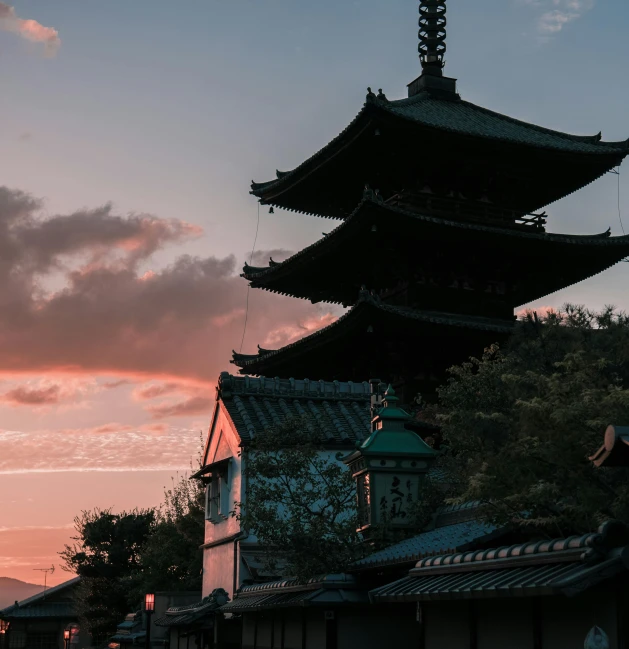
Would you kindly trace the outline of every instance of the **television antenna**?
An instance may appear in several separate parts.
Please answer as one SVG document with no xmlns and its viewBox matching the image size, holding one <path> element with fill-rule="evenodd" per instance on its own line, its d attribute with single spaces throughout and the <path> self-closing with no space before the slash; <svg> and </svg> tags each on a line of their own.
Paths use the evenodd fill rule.
<svg viewBox="0 0 629 649">
<path fill-rule="evenodd" d="M 47 575 L 48 573 L 53 574 L 55 570 L 55 567 L 53 563 L 50 568 L 42 569 L 32 569 L 36 571 L 40 571 L 44 573 L 44 589 L 43 593 L 45 598 L 46 589 L 47 585 Z"/>
</svg>

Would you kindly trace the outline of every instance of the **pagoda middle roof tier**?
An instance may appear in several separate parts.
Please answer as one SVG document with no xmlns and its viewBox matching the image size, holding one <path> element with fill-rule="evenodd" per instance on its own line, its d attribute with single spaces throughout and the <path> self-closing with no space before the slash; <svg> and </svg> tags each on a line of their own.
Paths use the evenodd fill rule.
<svg viewBox="0 0 629 649">
<path fill-rule="evenodd" d="M 250 355 L 233 352 L 232 363 L 239 367 L 242 374 L 273 376 L 288 378 L 305 373 L 326 380 L 335 380 L 341 377 L 378 376 L 387 383 L 392 380 L 392 370 L 403 376 L 405 369 L 397 366 L 398 362 L 392 359 L 392 353 L 411 366 L 413 375 L 421 368 L 435 367 L 438 374 L 469 355 L 470 345 L 480 354 L 486 346 L 506 338 L 513 330 L 514 320 L 427 311 L 386 304 L 364 289 L 354 307 L 331 324 L 295 342 L 277 350 L 259 349 L 258 355 Z M 392 351 L 391 342 L 398 345 L 406 343 L 408 348 L 402 353 Z"/>
<path fill-rule="evenodd" d="M 498 276 L 509 283 L 513 290 L 505 298 L 514 308 L 576 283 L 605 270 L 629 255 L 629 236 L 610 237 L 609 232 L 593 235 L 569 235 L 541 232 L 532 227 L 528 231 L 491 226 L 460 220 L 455 221 L 419 214 L 388 205 L 373 198 L 364 198 L 348 218 L 327 235 L 281 263 L 274 262 L 263 268 L 245 265 L 243 275 L 254 287 L 296 297 L 346 305 L 352 304 L 362 285 L 380 292 L 392 289 L 402 281 L 411 281 L 432 271 L 447 277 L 453 273 L 475 278 Z"/>
<path fill-rule="evenodd" d="M 365 182 L 378 189 L 385 198 L 405 189 L 426 185 L 449 192 L 490 197 L 492 201 L 510 209 L 532 212 L 585 186 L 619 164 L 629 151 L 629 141 L 603 142 L 600 135 L 576 136 L 526 123 L 461 100 L 457 94 L 439 95 L 424 90 L 410 98 L 389 101 L 384 95 L 369 94 L 363 107 L 353 121 L 332 141 L 292 171 L 277 173 L 277 179 L 261 183 L 252 182 L 252 193 L 264 203 L 290 210 L 333 218 L 347 218 L 360 198 Z"/>
</svg>

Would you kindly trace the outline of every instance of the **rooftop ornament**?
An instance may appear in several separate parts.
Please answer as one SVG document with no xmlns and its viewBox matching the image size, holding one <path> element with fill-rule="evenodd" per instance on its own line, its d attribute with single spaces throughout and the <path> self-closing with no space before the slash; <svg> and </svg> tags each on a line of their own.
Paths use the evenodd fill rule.
<svg viewBox="0 0 629 649">
<path fill-rule="evenodd" d="M 409 98 L 423 91 L 436 93 L 458 99 L 456 92 L 456 80 L 443 76 L 444 60 L 447 47 L 446 42 L 446 0 L 420 0 L 419 9 L 419 30 L 418 35 L 419 41 L 418 50 L 422 68 L 422 75 L 408 85 Z"/>
<path fill-rule="evenodd" d="M 418 52 L 424 73 L 442 77 L 442 70 L 444 66 L 444 57 L 446 50 L 446 0 L 421 0 L 419 7 L 419 30 L 418 35 L 419 39 Z"/>
</svg>

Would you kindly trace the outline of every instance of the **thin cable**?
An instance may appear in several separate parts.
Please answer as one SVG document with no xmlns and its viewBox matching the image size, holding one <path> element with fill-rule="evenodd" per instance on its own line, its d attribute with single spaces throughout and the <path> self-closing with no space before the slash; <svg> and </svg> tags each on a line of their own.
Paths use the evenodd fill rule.
<svg viewBox="0 0 629 649">
<path fill-rule="evenodd" d="M 249 299 L 250 284 L 247 288 L 246 301 L 245 318 L 244 322 L 243 331 L 239 352 L 241 354 L 244 343 L 246 332 L 248 319 Z M 257 219 L 256 230 L 255 234 L 254 241 L 251 252 L 249 265 L 251 265 L 257 241 L 259 229 L 260 219 L 260 202 L 258 202 L 257 211 Z"/>
<path fill-rule="evenodd" d="M 618 181 L 618 214 L 620 225 L 624 236 L 626 234 L 625 231 L 622 219 L 621 212 L 621 205 L 620 182 L 620 167 L 619 165 L 617 173 Z"/>
</svg>

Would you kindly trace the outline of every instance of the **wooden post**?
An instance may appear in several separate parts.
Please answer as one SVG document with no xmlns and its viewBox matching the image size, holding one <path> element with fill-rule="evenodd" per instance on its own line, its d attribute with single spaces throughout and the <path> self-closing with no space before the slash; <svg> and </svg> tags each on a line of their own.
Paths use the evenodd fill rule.
<svg viewBox="0 0 629 649">
<path fill-rule="evenodd" d="M 469 649 L 478 649 L 478 636 L 477 613 L 477 608 L 475 600 L 469 600 Z"/>
<path fill-rule="evenodd" d="M 542 649 L 543 641 L 543 630 L 542 607 L 542 601 L 540 597 L 535 597 L 532 602 L 533 642 L 533 649 Z"/>
</svg>

